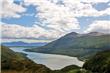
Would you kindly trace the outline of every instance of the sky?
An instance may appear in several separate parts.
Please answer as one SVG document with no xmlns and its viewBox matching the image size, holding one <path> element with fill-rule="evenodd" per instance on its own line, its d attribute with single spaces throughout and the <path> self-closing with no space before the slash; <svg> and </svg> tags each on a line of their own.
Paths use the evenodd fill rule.
<svg viewBox="0 0 110 73">
<path fill-rule="evenodd" d="M 57 39 L 62 36 L 68 33 L 74 32 L 83 33 L 96 32 L 110 33 L 110 0 L 1 0 L 2 6 L 1 11 L 0 9 L 1 23 L 2 31 L 1 29 L 3 43 L 4 42 L 15 41 L 37 42 L 48 42 Z"/>
</svg>

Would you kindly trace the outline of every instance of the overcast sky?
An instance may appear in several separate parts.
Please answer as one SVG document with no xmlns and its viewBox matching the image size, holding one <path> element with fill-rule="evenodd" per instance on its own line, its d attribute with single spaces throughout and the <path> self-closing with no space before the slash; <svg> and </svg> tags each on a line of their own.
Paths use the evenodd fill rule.
<svg viewBox="0 0 110 73">
<path fill-rule="evenodd" d="M 2 14 L 2 19 L 1 23 L 2 29 L 2 38 L 6 40 L 4 41 L 10 41 L 5 39 L 12 39 L 18 41 L 21 39 L 25 40 L 27 39 L 39 41 L 48 41 L 59 38 L 60 37 L 68 33 L 73 32 L 85 33 L 94 32 L 94 31 L 110 33 L 110 0 L 1 0 L 2 2 L 2 9 L 0 13 L 1 16 Z"/>
</svg>

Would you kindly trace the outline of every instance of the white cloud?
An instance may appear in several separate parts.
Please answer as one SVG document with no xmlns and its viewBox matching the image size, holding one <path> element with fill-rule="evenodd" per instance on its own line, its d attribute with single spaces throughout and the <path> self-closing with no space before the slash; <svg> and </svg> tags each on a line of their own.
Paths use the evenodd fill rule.
<svg viewBox="0 0 110 73">
<path fill-rule="evenodd" d="M 40 8 L 39 9 L 37 7 L 37 10 L 39 10 L 39 14 L 40 12 L 43 16 L 44 13 L 44 16 L 46 12 L 47 13 L 50 15 L 51 14 L 57 15 L 59 14 L 54 14 L 55 12 L 59 13 L 63 15 L 67 15 L 65 14 L 63 14 L 64 12 L 68 12 L 68 14 L 70 14 L 72 18 L 82 16 L 98 16 L 110 14 L 109 11 L 110 13 L 110 8 L 108 8 L 103 11 L 99 11 L 93 8 L 92 6 L 94 3 L 109 2 L 109 0 L 61 0 L 63 3 L 63 5 L 60 5 L 56 3 L 60 1 L 58 0 L 23 0 L 27 3 L 31 3 L 30 4 L 36 5 Z M 61 12 L 62 10 L 62 13 Z"/>
<path fill-rule="evenodd" d="M 38 38 L 38 39 L 42 38 L 49 39 L 53 39 L 58 37 L 64 34 L 64 33 L 54 30 L 47 30 L 43 28 L 36 25 L 34 25 L 31 27 L 25 27 L 20 25 L 12 24 L 14 25 L 9 24 L 5 24 L 3 22 L 1 27 L 2 27 L 1 33 L 2 31 L 2 37 L 18 38 Z"/>
<path fill-rule="evenodd" d="M 15 4 L 14 5 L 13 0 L 3 0 L 1 1 L 2 3 L 1 7 L 2 6 L 0 13 L 1 16 L 4 17 L 18 17 L 16 18 L 20 17 L 20 15 L 16 13 L 21 13 L 25 11 L 27 9 L 24 8 L 20 5 Z"/>
<path fill-rule="evenodd" d="M 92 24 L 90 24 L 88 28 L 84 31 L 85 33 L 98 31 L 99 32 L 110 33 L 110 21 L 97 21 L 93 22 Z"/>
<path fill-rule="evenodd" d="M 37 6 L 36 10 L 38 11 L 36 17 L 38 17 L 41 22 L 40 26 L 36 25 L 38 24 L 31 26 L 33 27 L 26 27 L 19 25 L 3 24 L 2 27 L 3 28 L 2 33 L 4 37 L 21 38 L 25 37 L 26 38 L 42 38 L 40 37 L 49 38 L 58 38 L 58 37 L 67 33 L 75 30 L 76 29 L 80 29 L 80 26 L 78 20 L 77 21 L 76 17 L 87 16 L 97 16 L 106 15 L 110 15 L 110 8 L 108 8 L 102 11 L 99 11 L 93 8 L 91 4 L 103 2 L 107 2 L 110 0 L 62 0 L 62 1 L 64 5 L 57 4 L 57 2 L 60 0 L 24 0 L 26 6 L 32 4 Z M 3 6 L 3 10 L 2 13 L 3 17 L 19 17 L 21 16 L 17 14 L 17 12 L 21 12 L 20 13 L 25 11 L 25 7 L 24 9 L 21 5 L 17 5 L 13 3 L 12 2 L 14 1 L 4 0 Z M 106 31 L 110 29 L 109 27 L 105 27 L 109 25 L 110 25 L 110 22 L 108 21 L 95 21 L 97 22 L 93 22 L 85 32 L 98 31 Z M 51 28 L 49 29 L 42 28 L 44 27 Z M 41 25 L 42 27 L 40 27 Z"/>
<path fill-rule="evenodd" d="M 96 3 L 105 2 L 105 3 L 110 1 L 110 0 L 81 0 L 81 2 L 92 3 Z"/>
<path fill-rule="evenodd" d="M 53 29 L 57 30 L 63 32 L 61 31 L 70 32 L 72 30 L 81 28 L 79 26 L 79 24 L 77 20 L 74 16 L 72 12 L 66 7 L 63 5 L 58 5 L 54 3 L 50 2 L 52 1 L 44 0 L 33 0 L 29 1 L 30 0 L 25 0 L 26 4 L 28 2 L 28 3 L 33 4 L 38 6 L 37 9 L 39 11 L 37 15 L 36 16 L 40 18 L 38 19 L 40 19 L 42 23 L 41 26 L 43 26 Z"/>
<path fill-rule="evenodd" d="M 40 21 L 41 19 L 42 24 L 39 25 L 43 26 L 48 27 L 56 30 L 61 32 L 63 31 L 67 32 L 74 31 L 74 29 L 78 29 L 80 28 L 79 23 L 77 19 L 74 17 L 89 16 L 97 16 L 106 15 L 110 14 L 109 11 L 110 13 L 110 8 L 108 8 L 103 11 L 99 11 L 93 8 L 92 5 L 93 3 L 108 2 L 108 0 L 100 0 L 96 1 L 84 0 L 86 1 L 78 0 L 62 0 L 63 4 L 64 5 L 60 5 L 56 3 L 60 0 L 24 0 L 25 3 L 36 5 L 39 7 L 35 8 L 39 11 L 38 12 L 36 16 L 39 17 Z M 87 3 L 82 3 L 82 2 L 86 2 Z"/>
<path fill-rule="evenodd" d="M 74 2 L 73 0 L 64 0 L 64 2 L 65 6 L 69 8 L 71 11 L 71 12 L 75 13 L 73 15 L 77 17 L 82 16 L 98 16 L 110 14 L 109 11 L 110 13 L 110 8 L 108 8 L 103 11 L 99 11 L 93 8 L 92 4 L 97 3 L 104 2 L 108 2 L 108 0 L 94 0 L 96 1 L 92 0 L 88 0 L 82 1 L 84 0 L 79 0 Z M 81 2 L 86 2 L 84 3 Z"/>
</svg>

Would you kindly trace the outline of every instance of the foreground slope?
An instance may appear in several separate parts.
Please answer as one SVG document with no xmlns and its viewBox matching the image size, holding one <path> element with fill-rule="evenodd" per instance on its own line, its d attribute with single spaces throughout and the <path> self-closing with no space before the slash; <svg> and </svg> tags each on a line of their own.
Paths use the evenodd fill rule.
<svg viewBox="0 0 110 73">
<path fill-rule="evenodd" d="M 106 51 L 100 52 L 98 53 L 86 62 L 85 63 L 83 67 L 84 68 L 87 70 L 89 70 L 93 72 L 94 73 L 110 73 L 110 50 L 108 50 Z"/>
<path fill-rule="evenodd" d="M 49 68 L 45 67 L 44 65 L 38 64 L 35 63 L 24 56 L 23 54 L 17 53 L 11 50 L 7 47 L 3 46 L 1 46 L 1 72 L 4 73 L 51 73 Z"/>
<path fill-rule="evenodd" d="M 71 33 L 70 33 L 56 40 L 51 42 L 44 46 L 38 48 L 30 49 L 26 50 L 28 51 L 39 52 L 43 53 L 47 53 L 62 54 L 72 56 L 76 56 L 80 58 L 80 59 L 87 58 L 92 55 L 93 55 L 98 51 L 100 51 L 110 49 L 110 34 L 106 34 L 97 32 L 93 32 L 86 34 L 80 34 L 73 32 Z"/>
</svg>

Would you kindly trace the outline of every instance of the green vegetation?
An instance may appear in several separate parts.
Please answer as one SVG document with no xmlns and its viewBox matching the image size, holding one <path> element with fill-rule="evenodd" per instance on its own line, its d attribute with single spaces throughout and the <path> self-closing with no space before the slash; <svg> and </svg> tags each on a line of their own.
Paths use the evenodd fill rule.
<svg viewBox="0 0 110 73">
<path fill-rule="evenodd" d="M 89 71 L 81 68 L 77 66 L 73 65 L 69 65 L 71 66 L 64 67 L 64 68 L 60 70 L 56 70 L 51 73 L 93 73 Z"/>
<path fill-rule="evenodd" d="M 71 65 L 69 66 L 62 68 L 64 69 L 58 70 L 53 71 L 53 73 L 67 73 L 72 70 L 79 70 L 81 68 L 75 65 Z"/>
<path fill-rule="evenodd" d="M 89 70 L 95 73 L 110 73 L 110 50 L 101 52 L 98 53 L 86 62 L 83 67 L 84 68 L 87 70 Z"/>
<path fill-rule="evenodd" d="M 18 53 L 15 52 L 11 50 L 7 47 L 3 46 L 1 46 L 1 72 L 4 73 L 52 73 L 50 72 L 51 70 L 43 65 L 34 63 L 34 62 L 29 59 L 25 57 L 25 55 Z"/>
</svg>

